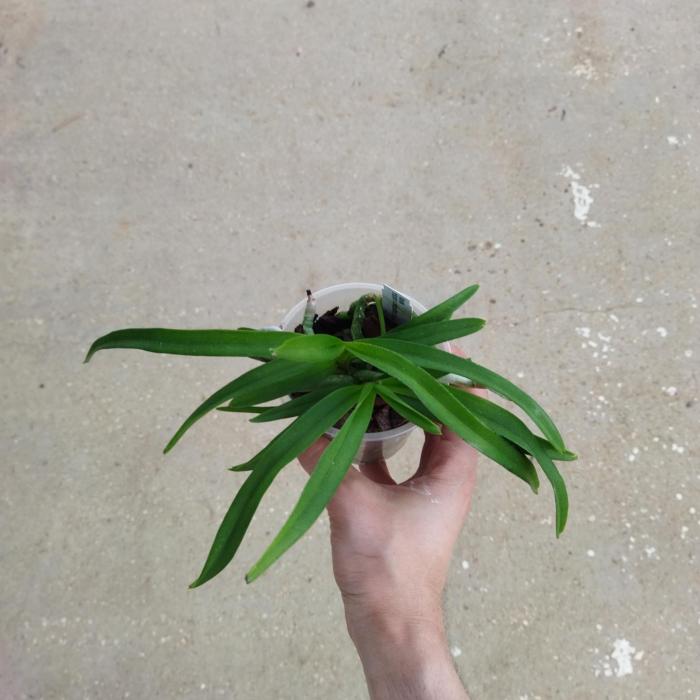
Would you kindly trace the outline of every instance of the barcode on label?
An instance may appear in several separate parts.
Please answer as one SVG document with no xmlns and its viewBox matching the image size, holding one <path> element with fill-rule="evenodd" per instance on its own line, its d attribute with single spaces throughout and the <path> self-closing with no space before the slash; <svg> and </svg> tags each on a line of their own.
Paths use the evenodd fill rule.
<svg viewBox="0 0 700 700">
<path fill-rule="evenodd" d="M 413 312 L 410 300 L 399 292 L 388 285 L 384 284 L 382 292 L 382 303 L 384 314 L 398 325 L 405 323 L 412 318 Z"/>
</svg>

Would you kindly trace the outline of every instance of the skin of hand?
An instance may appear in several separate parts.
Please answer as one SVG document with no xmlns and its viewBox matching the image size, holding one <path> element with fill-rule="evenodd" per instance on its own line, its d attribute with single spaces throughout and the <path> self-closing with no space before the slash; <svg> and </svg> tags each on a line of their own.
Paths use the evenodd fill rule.
<svg viewBox="0 0 700 700">
<path fill-rule="evenodd" d="M 418 469 L 412 477 L 399 484 L 393 480 L 384 461 L 360 465 L 359 470 L 351 468 L 328 506 L 331 529 L 333 571 L 343 599 L 348 629 L 361 657 L 372 700 L 388 700 L 392 698 L 462 700 L 468 697 L 454 668 L 445 635 L 442 614 L 442 596 L 453 549 L 468 512 L 476 478 L 477 452 L 444 426 L 441 435 L 426 435 Z M 302 465 L 309 474 L 329 441 L 323 437 L 299 457 Z M 484 389 L 468 389 L 485 397 Z"/>
</svg>

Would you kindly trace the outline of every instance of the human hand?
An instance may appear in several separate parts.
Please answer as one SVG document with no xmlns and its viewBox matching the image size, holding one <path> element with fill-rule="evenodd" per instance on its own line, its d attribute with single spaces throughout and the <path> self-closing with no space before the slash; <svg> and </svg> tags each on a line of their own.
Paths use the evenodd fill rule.
<svg viewBox="0 0 700 700">
<path fill-rule="evenodd" d="M 390 691 L 382 691 L 393 664 L 399 680 L 406 681 L 407 663 L 420 675 L 420 682 L 426 684 L 425 672 L 440 684 L 435 695 L 410 694 L 405 687 L 397 697 L 422 697 L 465 698 L 464 691 L 453 669 L 445 640 L 441 609 L 442 596 L 453 548 L 468 512 L 476 478 L 477 452 L 450 430 L 443 428 L 442 435 L 426 435 L 418 469 L 409 480 L 398 483 L 392 478 L 384 461 L 360 465 L 359 470 L 351 468 L 328 505 L 334 574 L 343 598 L 349 632 L 360 653 L 373 697 L 395 697 Z M 310 473 L 328 442 L 324 437 L 300 456 L 301 465 Z M 483 389 L 468 389 L 474 393 L 487 394 Z"/>
</svg>

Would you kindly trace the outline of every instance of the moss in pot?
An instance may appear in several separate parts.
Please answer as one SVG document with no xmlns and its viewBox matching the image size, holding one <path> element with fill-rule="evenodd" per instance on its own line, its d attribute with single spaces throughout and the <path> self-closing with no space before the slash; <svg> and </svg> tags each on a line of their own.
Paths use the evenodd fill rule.
<svg viewBox="0 0 700 700">
<path fill-rule="evenodd" d="M 553 487 L 556 511 L 555 530 L 558 537 L 565 527 L 569 504 L 564 481 L 554 462 L 575 459 L 549 416 L 537 402 L 508 380 L 469 359 L 451 354 L 434 346 L 478 332 L 485 323 L 480 319 L 451 317 L 479 288 L 474 285 L 402 323 L 386 313 L 381 296 L 364 293 L 345 309 L 330 307 L 317 315 L 310 290 L 301 321 L 294 326 L 296 332 L 240 328 L 233 330 L 121 329 L 95 340 L 85 361 L 101 348 L 129 348 L 171 354 L 250 357 L 262 362 L 211 395 L 182 424 L 165 448 L 167 453 L 193 424 L 212 410 L 252 413 L 252 422 L 295 418 L 257 454 L 231 471 L 248 472 L 219 528 L 202 571 L 191 587 L 199 586 L 217 575 L 233 559 L 260 501 L 278 473 L 324 433 L 334 434 L 282 529 L 245 578 L 250 582 L 259 576 L 311 527 L 330 499 L 373 430 L 383 436 L 403 426 L 385 427 L 402 420 L 437 435 L 445 425 L 474 447 L 528 484 L 536 494 L 539 484 L 536 462 Z M 443 382 L 456 375 L 486 388 L 517 405 L 542 433 L 533 432 L 523 420 L 497 404 Z M 281 405 L 265 405 L 272 400 L 288 397 Z"/>
</svg>

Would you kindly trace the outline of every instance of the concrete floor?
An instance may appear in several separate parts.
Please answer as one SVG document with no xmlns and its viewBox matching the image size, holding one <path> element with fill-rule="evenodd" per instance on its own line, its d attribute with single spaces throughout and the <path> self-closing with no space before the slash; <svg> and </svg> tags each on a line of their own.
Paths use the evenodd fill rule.
<svg viewBox="0 0 700 700">
<path fill-rule="evenodd" d="M 487 329 L 464 344 L 473 356 L 520 382 L 551 410 L 581 461 L 566 468 L 572 503 L 568 530 L 559 542 L 553 537 L 553 502 L 546 488 L 536 498 L 500 468 L 483 460 L 475 506 L 456 553 L 445 604 L 455 661 L 474 699 L 700 698 L 698 364 L 700 131 L 699 6 L 689 0 L 638 3 L 468 1 L 310 2 L 1 0 L 0 5 L 0 201 L 3 453 L 0 562 L 0 693 L 3 698 L 306 698 L 365 698 L 366 691 L 331 577 L 325 517 L 266 577 L 248 587 L 242 577 L 292 507 L 305 475 L 292 464 L 272 487 L 234 566 L 202 589 L 187 591 L 240 479 L 223 470 L 263 445 L 276 428 L 248 425 L 240 415 L 211 415 L 164 458 L 161 447 L 195 404 L 251 363 L 113 351 L 81 365 L 91 339 L 124 326 L 231 327 L 275 322 L 305 289 L 347 280 L 386 281 L 431 304 L 475 280 L 483 285 L 470 310 L 490 320 Z M 420 440 L 416 436 L 391 465 L 404 474 L 416 463 Z"/>
</svg>

